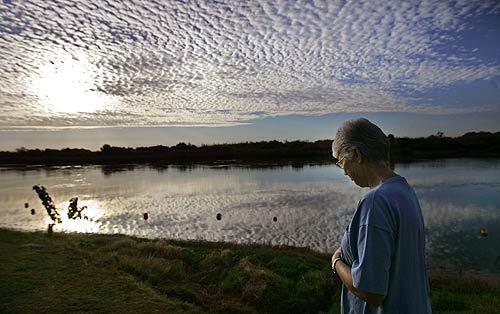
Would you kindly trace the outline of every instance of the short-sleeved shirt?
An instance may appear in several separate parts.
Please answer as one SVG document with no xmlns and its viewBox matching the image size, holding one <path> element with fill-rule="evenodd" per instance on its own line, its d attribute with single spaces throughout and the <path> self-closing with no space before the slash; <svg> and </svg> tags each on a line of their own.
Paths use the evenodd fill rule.
<svg viewBox="0 0 500 314">
<path fill-rule="evenodd" d="M 351 267 L 354 288 L 364 291 L 385 296 L 382 306 L 375 308 L 350 292 L 344 284 L 342 288 L 341 307 L 342 313 L 403 313 L 410 314 L 414 313 L 423 314 L 432 312 L 429 297 L 429 284 L 426 271 L 425 256 L 425 236 L 424 221 L 419 203 L 414 191 L 403 177 L 395 176 L 383 181 L 376 187 L 370 190 L 360 201 L 356 211 L 341 241 L 342 260 Z"/>
</svg>

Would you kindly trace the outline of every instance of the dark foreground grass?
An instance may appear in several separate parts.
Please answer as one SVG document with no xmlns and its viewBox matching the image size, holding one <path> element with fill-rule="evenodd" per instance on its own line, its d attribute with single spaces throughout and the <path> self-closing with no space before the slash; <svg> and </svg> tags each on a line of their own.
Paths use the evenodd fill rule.
<svg viewBox="0 0 500 314">
<path fill-rule="evenodd" d="M 247 246 L 219 243 L 148 240 L 116 235 L 58 234 L 49 237 L 43 233 L 30 233 L 0 230 L 0 312 L 49 312 L 56 313 L 79 312 L 137 313 L 220 312 L 339 312 L 340 281 L 332 275 L 329 266 L 330 256 L 299 248 L 282 248 L 263 246 Z M 434 313 L 497 313 L 500 308 L 500 278 L 482 279 L 464 276 L 432 275 L 432 296 Z"/>
</svg>

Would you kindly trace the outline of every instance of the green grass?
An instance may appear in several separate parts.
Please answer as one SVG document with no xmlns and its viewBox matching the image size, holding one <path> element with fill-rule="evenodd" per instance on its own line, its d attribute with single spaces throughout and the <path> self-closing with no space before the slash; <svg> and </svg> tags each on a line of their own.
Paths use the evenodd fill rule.
<svg viewBox="0 0 500 314">
<path fill-rule="evenodd" d="M 239 245 L 223 243 L 193 242 L 141 239 L 118 235 L 56 234 L 50 237 L 43 233 L 34 233 L 0 230 L 0 313 L 34 312 L 50 312 L 57 313 L 80 312 L 127 313 L 158 312 L 162 313 L 181 312 L 322 312 L 338 313 L 341 282 L 332 274 L 329 266 L 330 256 L 300 248 Z M 435 275 L 431 276 L 433 308 L 436 313 L 495 313 L 500 307 L 500 280 L 494 278 L 489 280 L 472 277 Z"/>
</svg>

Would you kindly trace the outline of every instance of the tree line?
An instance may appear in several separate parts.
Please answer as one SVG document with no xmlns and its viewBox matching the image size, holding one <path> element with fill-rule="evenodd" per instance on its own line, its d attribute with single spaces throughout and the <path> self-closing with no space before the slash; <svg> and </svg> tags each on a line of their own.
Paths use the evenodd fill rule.
<svg viewBox="0 0 500 314">
<path fill-rule="evenodd" d="M 104 144 L 98 152 L 80 148 L 48 149 L 27 149 L 22 147 L 13 152 L 0 151 L 0 164 L 7 165 L 40 164 L 53 165 L 76 164 L 154 163 L 202 163 L 222 160 L 227 161 L 269 161 L 274 162 L 295 160 L 317 162 L 332 162 L 331 153 L 332 140 L 304 141 L 273 141 L 245 142 L 231 144 L 197 145 L 182 142 L 172 146 L 159 145 L 147 147 L 121 147 Z M 416 138 L 388 136 L 391 143 L 391 161 L 396 162 L 401 162 L 424 159 L 470 157 L 500 157 L 500 132 L 470 132 L 458 137 L 446 137 L 441 131 L 434 135 Z"/>
</svg>

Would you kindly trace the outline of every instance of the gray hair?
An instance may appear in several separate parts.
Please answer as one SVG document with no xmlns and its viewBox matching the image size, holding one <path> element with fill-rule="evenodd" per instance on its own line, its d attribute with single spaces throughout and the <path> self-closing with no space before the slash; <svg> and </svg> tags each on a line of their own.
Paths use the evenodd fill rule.
<svg viewBox="0 0 500 314">
<path fill-rule="evenodd" d="M 364 157 L 373 162 L 380 162 L 389 165 L 390 157 L 389 158 L 390 143 L 387 137 L 379 127 L 368 120 L 364 118 L 359 118 L 346 121 L 338 128 L 335 138 L 332 144 L 332 153 L 338 157 L 351 149 L 356 148 L 359 150 Z"/>
</svg>

